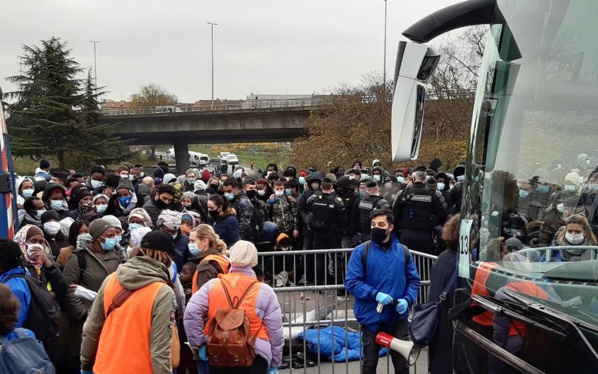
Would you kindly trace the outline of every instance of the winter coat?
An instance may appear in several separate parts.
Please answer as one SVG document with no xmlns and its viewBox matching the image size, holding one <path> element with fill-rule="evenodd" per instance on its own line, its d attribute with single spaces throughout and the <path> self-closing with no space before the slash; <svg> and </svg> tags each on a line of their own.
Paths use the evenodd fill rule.
<svg viewBox="0 0 598 374">
<path fill-rule="evenodd" d="M 48 242 L 52 253 L 50 254 L 56 258 L 58 257 L 60 253 L 60 249 L 69 245 L 68 238 L 60 231 L 59 230 L 55 237 L 50 237 L 44 230 L 44 236 L 45 238 Z"/>
<path fill-rule="evenodd" d="M 143 207 L 152 220 L 152 225 L 155 225 L 161 212 L 166 209 L 182 212 L 183 210 L 182 204 L 178 203 L 174 203 L 163 209 L 158 208 L 155 203 L 155 199 L 151 198 L 143 206 Z"/>
<path fill-rule="evenodd" d="M 59 188 L 63 190 L 66 197 L 66 191 L 62 185 L 55 183 L 48 183 L 45 188 L 42 196 L 42 200 L 47 210 L 52 210 L 50 200 L 50 195 L 52 190 Z M 66 200 L 63 200 L 63 208 L 60 210 L 56 210 L 59 215 L 59 221 L 70 216 L 69 213 L 68 204 Z"/>
<path fill-rule="evenodd" d="M 198 262 L 197 270 L 198 274 L 197 279 L 197 289 L 199 289 L 211 279 L 217 278 L 218 274 L 224 273 L 224 271 L 220 265 L 217 261 L 201 261 L 205 258 L 210 255 L 221 255 L 221 252 L 217 249 L 211 248 L 207 250 L 200 253 L 197 258 L 193 260 Z"/>
<path fill-rule="evenodd" d="M 410 306 L 415 303 L 420 286 L 420 279 L 412 255 L 409 264 L 405 266 L 405 256 L 403 247 L 395 236 L 391 235 L 392 245 L 386 250 L 372 240 L 367 258 L 367 271 L 364 278 L 363 255 L 366 244 L 361 244 L 355 248 L 350 257 L 345 282 L 345 286 L 348 292 L 355 296 L 354 313 L 359 323 L 363 325 L 372 331 L 377 331 L 379 324 L 406 319 L 408 316 L 408 312 L 399 315 L 392 304 L 384 306 L 382 313 L 376 311 L 377 305 L 376 296 L 379 291 L 389 295 L 396 299 L 405 299 Z"/>
<path fill-rule="evenodd" d="M 440 305 L 438 315 L 438 324 L 432 341 L 429 346 L 429 370 L 431 374 L 452 374 L 452 369 L 451 365 L 446 365 L 452 361 L 452 347 L 454 332 L 453 326 L 451 321 L 448 317 L 448 312 L 453 304 L 453 297 L 456 286 L 456 282 L 447 295 L 446 301 Z M 428 301 L 437 301 L 444 288 L 451 279 L 455 270 L 458 252 L 455 250 L 447 249 L 439 255 L 431 270 L 431 282 Z"/>
<path fill-rule="evenodd" d="M 133 209 L 143 207 L 144 205 L 142 197 L 132 191 L 132 199 L 127 207 L 122 207 L 120 203 L 116 194 L 112 195 L 109 200 L 107 209 L 105 215 L 112 215 L 116 217 L 126 217 L 130 214 Z"/>
<path fill-rule="evenodd" d="M 177 272 L 181 272 L 184 264 L 188 261 L 191 256 L 190 252 L 188 248 L 189 241 L 189 237 L 182 234 L 179 229 L 177 236 L 174 240 L 174 243 L 176 251 L 173 259 L 177 267 Z"/>
<path fill-rule="evenodd" d="M 68 290 L 68 284 L 63 274 L 55 263 L 52 263 L 52 266 L 48 267 L 42 265 L 39 275 L 38 275 L 35 267 L 28 263 L 24 266 L 30 274 L 48 286 L 48 290 L 54 293 L 57 301 L 62 301 L 64 296 Z"/>
<path fill-rule="evenodd" d="M 269 367 L 279 367 L 282 362 L 282 351 L 284 344 L 284 340 L 281 309 L 276 295 L 270 286 L 260 282 L 260 289 L 257 297 L 255 309 L 257 317 L 263 321 L 263 327 L 266 331 L 269 338 L 268 341 L 258 338 L 255 343 L 256 354 L 265 359 L 268 363 Z M 212 287 L 218 280 L 218 278 L 211 280 L 192 296 L 187 306 L 184 317 L 184 326 L 189 342 L 192 347 L 198 347 L 207 343 L 207 337 L 204 332 L 204 321 L 207 317 L 208 313 L 209 294 Z M 253 277 L 255 277 L 255 273 L 251 268 L 245 267 L 231 267 L 230 273 L 237 273 Z"/>
<path fill-rule="evenodd" d="M 15 327 L 16 328 L 22 327 L 28 317 L 31 299 L 31 294 L 25 279 L 19 277 L 15 277 L 7 281 L 10 276 L 16 274 L 25 276 L 26 272 L 21 266 L 10 270 L 0 275 L 0 283 L 4 284 L 10 288 L 19 301 L 20 306 L 18 318 L 18 321 Z"/>
<path fill-rule="evenodd" d="M 170 353 L 172 324 L 175 323 L 175 317 L 176 304 L 172 287 L 164 286 L 159 289 L 153 303 L 151 325 L 149 340 L 150 351 L 147 356 L 151 358 L 153 373 L 172 374 Z M 119 284 L 127 290 L 135 291 L 155 282 L 161 282 L 167 284 L 169 280 L 168 269 L 164 264 L 152 258 L 145 256 L 136 256 L 118 268 L 116 275 Z M 104 291 L 107 282 L 103 283 L 93 303 L 83 330 L 83 340 L 81 348 L 81 356 L 82 370 L 92 370 L 98 348 L 101 333 L 106 320 L 104 306 Z M 125 309 L 129 307 L 133 308 L 137 305 L 124 302 L 119 308 Z M 110 342 L 110 344 L 118 344 L 126 347 L 126 342 Z M 130 331 L 132 335 L 140 332 Z M 126 362 L 122 362 L 125 367 Z"/>
<path fill-rule="evenodd" d="M 208 223 L 214 227 L 214 231 L 219 235 L 220 239 L 224 241 L 228 248 L 235 244 L 236 242 L 240 240 L 240 229 L 239 222 L 234 213 L 229 211 L 229 212 L 221 214 L 215 222 L 210 218 L 208 219 Z"/>
<path fill-rule="evenodd" d="M 257 234 L 256 229 L 254 226 L 256 222 L 254 217 L 255 215 L 255 210 L 254 206 L 251 201 L 244 193 L 240 192 L 236 197 L 232 205 L 237 214 L 236 215 L 239 222 L 240 234 L 241 239 L 244 240 L 254 242 L 257 238 L 256 239 Z"/>
<path fill-rule="evenodd" d="M 64 276 L 69 284 L 76 284 L 95 292 L 99 290 L 106 277 L 116 271 L 121 261 L 121 259 L 116 250 L 107 251 L 102 253 L 95 253 L 91 247 L 91 243 L 81 239 L 77 244 L 77 251 L 82 251 L 85 258 L 86 265 L 84 270 L 80 269 L 79 264 L 79 259 L 77 253 L 73 253 L 68 259 L 64 269 Z M 73 297 L 65 301 L 65 305 L 70 318 L 69 335 L 69 344 L 70 354 L 79 355 L 81 343 L 81 337 L 83 325 L 92 303 L 77 297 Z M 75 292 L 69 290 L 69 294 Z"/>
<path fill-rule="evenodd" d="M 276 226 L 280 232 L 288 232 L 299 229 L 298 225 L 297 214 L 294 204 L 291 203 L 285 195 L 280 197 L 275 197 L 268 200 L 269 212 L 269 218 Z"/>
</svg>

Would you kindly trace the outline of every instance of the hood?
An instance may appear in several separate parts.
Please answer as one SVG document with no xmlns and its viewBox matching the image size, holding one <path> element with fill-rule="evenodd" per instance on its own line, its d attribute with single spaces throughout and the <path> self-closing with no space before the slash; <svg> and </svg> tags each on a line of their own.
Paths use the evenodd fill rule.
<svg viewBox="0 0 598 374">
<path fill-rule="evenodd" d="M 194 183 L 194 192 L 198 191 L 202 191 L 206 190 L 207 186 L 203 180 L 199 179 L 197 179 Z"/>
<path fill-rule="evenodd" d="M 313 180 L 318 180 L 321 182 L 324 177 L 325 177 L 323 173 L 319 172 L 315 172 L 311 174 L 307 179 L 310 183 Z"/>
<path fill-rule="evenodd" d="M 125 288 L 133 291 L 144 287 L 154 282 L 159 281 L 167 284 L 169 280 L 168 272 L 168 268 L 160 262 L 148 256 L 135 256 L 127 262 L 119 266 L 116 272 L 119 283 Z"/>
<path fill-rule="evenodd" d="M 63 195 L 66 196 L 66 190 L 62 185 L 55 183 L 49 183 L 45 186 L 44 190 L 42 200 L 47 201 L 48 201 L 50 192 L 54 189 L 58 188 L 63 190 Z"/>
<path fill-rule="evenodd" d="M 143 219 L 146 224 L 147 227 L 151 226 L 153 221 L 147 212 L 144 208 L 135 208 L 129 213 L 128 220 L 126 221 L 130 222 L 132 216 L 137 216 Z"/>
<path fill-rule="evenodd" d="M 145 184 L 141 183 L 138 186 L 138 193 L 143 196 L 152 194 L 151 193 L 151 188 Z"/>
<path fill-rule="evenodd" d="M 284 240 L 282 239 L 286 239 L 290 240 L 290 238 L 286 233 L 282 233 L 280 234 L 279 234 L 276 240 L 276 246 L 279 247 L 280 247 L 280 241 Z"/>
<path fill-rule="evenodd" d="M 372 166 L 373 168 L 376 163 L 380 163 L 382 162 L 378 159 L 374 159 L 372 162 Z"/>
<path fill-rule="evenodd" d="M 33 184 L 35 184 L 35 182 L 32 178 L 28 177 L 18 177 L 16 181 L 16 190 L 19 191 L 20 189 L 21 184 L 25 181 L 28 181 L 32 183 Z"/>
</svg>

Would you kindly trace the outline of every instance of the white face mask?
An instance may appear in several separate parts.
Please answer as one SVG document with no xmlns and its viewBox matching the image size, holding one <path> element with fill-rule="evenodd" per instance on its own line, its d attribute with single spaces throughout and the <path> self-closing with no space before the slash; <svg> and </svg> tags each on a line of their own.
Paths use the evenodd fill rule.
<svg viewBox="0 0 598 374">
<path fill-rule="evenodd" d="M 257 194 L 260 196 L 264 196 L 266 191 L 264 190 L 257 190 Z"/>
<path fill-rule="evenodd" d="M 565 209 L 564 210 L 564 205 L 565 204 L 561 203 L 556 206 L 558 212 L 563 213 L 564 213 Z"/>
<path fill-rule="evenodd" d="M 285 191 L 275 191 L 275 195 L 278 197 L 279 197 L 283 196 L 284 192 Z"/>
<path fill-rule="evenodd" d="M 51 236 L 55 236 L 60 230 L 60 223 L 55 221 L 51 221 L 43 224 L 44 230 L 47 234 Z"/>
<path fill-rule="evenodd" d="M 581 244 L 584 240 L 584 234 L 572 234 L 568 232 L 565 235 L 565 239 L 570 243 L 574 245 L 576 245 Z"/>
</svg>

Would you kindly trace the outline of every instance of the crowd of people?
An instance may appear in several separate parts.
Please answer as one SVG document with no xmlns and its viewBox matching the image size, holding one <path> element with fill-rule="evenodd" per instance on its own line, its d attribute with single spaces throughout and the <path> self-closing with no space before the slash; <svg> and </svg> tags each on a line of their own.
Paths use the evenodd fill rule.
<svg viewBox="0 0 598 374">
<path fill-rule="evenodd" d="M 275 373 L 281 364 L 283 343 L 281 309 L 271 286 L 345 284 L 346 291 L 355 297 L 355 315 L 362 326 L 364 343 L 363 372 L 375 372 L 379 348 L 373 341 L 380 330 L 406 339 L 408 308 L 415 303 L 420 282 L 410 250 L 439 255 L 449 245 L 454 250 L 458 243 L 441 230 L 447 219 L 460 211 L 465 169 L 461 164 L 451 173 L 438 172 L 439 161 L 423 167 L 386 170 L 377 159 L 368 168 L 357 159 L 349 169 L 338 167 L 325 173 L 312 168 L 301 170 L 292 164 L 283 169 L 272 163 L 263 171 L 238 166 L 229 174 L 191 168 L 177 177 L 163 162 L 147 177 L 141 165 L 122 164 L 111 172 L 98 164 L 85 173 L 52 171 L 48 162 L 43 160 L 33 176 L 20 176 L 16 182 L 19 228 L 14 240 L 0 242 L 0 281 L 12 290 L 20 305 L 16 321 L 9 329 L 28 327 L 41 340 L 52 363 L 60 373 L 114 373 L 122 371 L 169 373 L 177 365 L 182 372 L 231 372 L 240 358 L 244 372 Z M 557 226 L 551 237 L 559 245 L 597 242 L 587 217 L 595 217 L 589 212 L 580 216 L 576 203 L 570 210 L 568 188 L 552 193 L 543 217 L 549 217 L 555 211 L 569 216 L 556 216 Z M 490 239 L 480 250 L 482 259 L 501 259 L 508 251 L 509 241 L 518 248 L 542 242 L 543 235 L 531 232 L 532 221 L 522 228 L 514 227 L 523 212 L 497 212 L 490 217 L 487 230 L 505 230 L 508 239 Z M 295 256 L 285 262 L 274 256 L 258 263 L 258 251 L 280 251 L 355 248 L 344 269 L 345 259 L 332 252 L 310 256 Z M 235 329 L 239 351 L 234 365 L 220 333 L 224 323 Z M 405 372 L 407 366 L 403 358 L 392 353 L 396 372 Z M 224 309 L 248 311 L 245 317 L 227 317 L 220 312 Z M 519 184 L 519 197 L 524 203 L 529 196 L 522 193 L 534 180 Z M 573 252 L 557 252 L 557 260 L 568 261 Z M 50 293 L 51 301 L 41 299 L 36 286 Z M 518 204 L 529 213 L 537 204 Z M 539 184 L 530 196 L 547 192 Z M 348 294 L 339 290 L 337 297 L 342 301 Z M 598 172 L 589 177 L 598 183 Z M 549 219 L 543 220 L 544 227 L 551 227 Z"/>
</svg>

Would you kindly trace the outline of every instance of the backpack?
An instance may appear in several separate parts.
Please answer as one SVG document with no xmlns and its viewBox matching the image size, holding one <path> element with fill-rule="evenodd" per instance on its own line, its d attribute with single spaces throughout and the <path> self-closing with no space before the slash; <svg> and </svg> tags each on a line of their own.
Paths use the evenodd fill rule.
<svg viewBox="0 0 598 374">
<path fill-rule="evenodd" d="M 371 240 L 369 240 L 364 243 L 365 245 L 364 251 L 362 257 L 363 268 L 364 274 L 364 279 L 367 275 L 367 261 L 368 253 L 371 247 Z M 401 244 L 402 247 L 404 252 L 405 260 L 405 270 L 407 273 L 407 268 L 410 263 L 411 260 L 409 248 L 403 244 Z"/>
<path fill-rule="evenodd" d="M 21 328 L 17 328 L 13 332 L 17 335 L 17 339 L 9 341 L 7 336 L 0 336 L 0 373 L 25 373 L 54 374 L 55 370 L 49 358 L 42 345 L 33 337 L 27 335 L 25 329 Z"/>
<path fill-rule="evenodd" d="M 48 291 L 45 284 L 41 281 L 29 275 L 21 274 L 13 274 L 6 279 L 6 281 L 18 277 L 23 278 L 26 282 L 30 292 L 31 298 L 28 316 L 23 326 L 32 331 L 40 341 L 45 341 L 56 336 L 59 330 L 58 323 L 58 308 L 52 296 Z"/>
<path fill-rule="evenodd" d="M 250 323 L 245 310 L 240 308 L 244 300 L 254 286 L 260 282 L 255 281 L 248 288 L 234 306 L 224 282 L 221 282 L 230 309 L 218 309 L 209 325 L 208 333 L 207 348 L 208 362 L 210 366 L 225 367 L 248 367 L 252 365 L 255 357 L 255 341 L 259 331 L 254 336 L 250 335 Z"/>
</svg>

